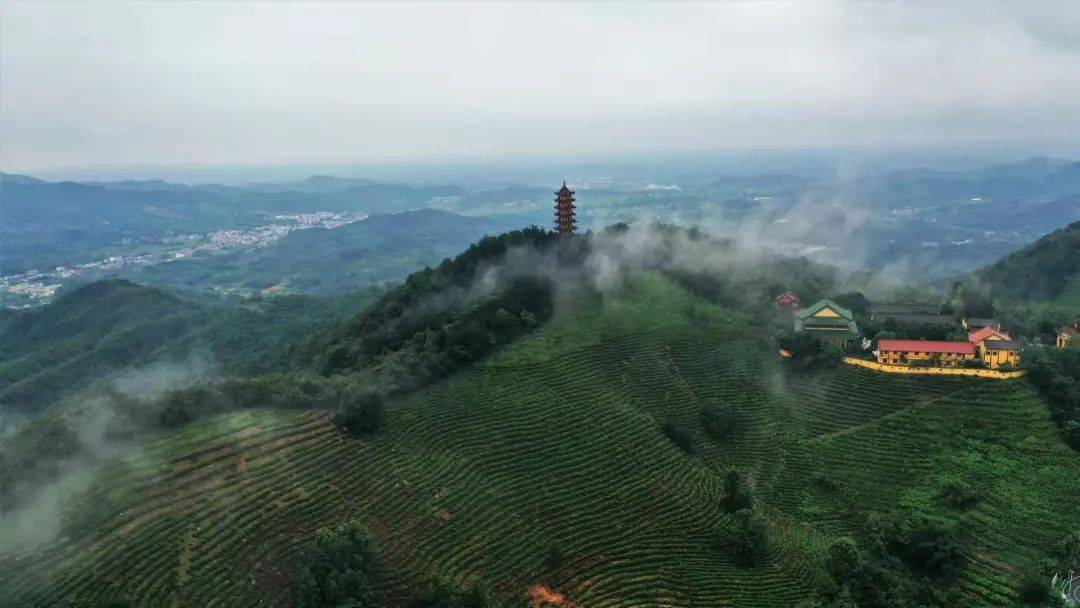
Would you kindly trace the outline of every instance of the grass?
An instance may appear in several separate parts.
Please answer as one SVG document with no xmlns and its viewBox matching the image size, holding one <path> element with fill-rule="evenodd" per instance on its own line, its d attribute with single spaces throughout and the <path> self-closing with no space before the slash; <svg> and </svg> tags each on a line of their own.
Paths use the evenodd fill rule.
<svg viewBox="0 0 1080 608">
<path fill-rule="evenodd" d="M 384 568 L 378 587 L 386 604 L 400 603 L 436 573 L 466 584 L 482 580 L 496 597 L 520 603 L 528 588 L 541 583 L 581 606 L 790 606 L 812 595 L 825 545 L 838 534 L 857 533 L 864 516 L 902 506 L 930 517 L 967 522 L 971 537 L 957 587 L 972 605 L 1015 605 L 1021 573 L 1044 558 L 1055 539 L 1080 520 L 1080 457 L 1061 446 L 1037 396 L 1024 382 L 899 377 L 846 367 L 798 375 L 785 370 L 747 318 L 699 301 L 658 275 L 639 275 L 613 296 L 568 296 L 548 325 L 482 363 L 391 404 L 388 427 L 372 440 L 352 439 L 334 427 L 325 412 L 248 411 L 208 421 L 148 442 L 103 470 L 96 492 L 112 494 L 105 523 L 61 538 L 45 548 L 0 556 L 0 587 L 21 607 L 120 597 L 148 606 L 278 606 L 290 561 L 318 526 L 356 516 L 372 529 Z M 765 563 L 746 570 L 710 547 L 714 535 L 734 524 L 720 509 L 724 472 L 732 466 L 744 471 L 770 529 L 772 549 Z M 700 408 L 723 405 L 738 410 L 741 430 L 720 441 L 709 439 L 700 425 Z M 971 480 L 983 498 L 965 511 L 946 506 L 939 495 L 953 479 Z M 661 429 L 671 422 L 690 434 L 694 456 L 671 444 Z M 554 571 L 545 559 L 554 548 L 566 556 Z"/>
</svg>

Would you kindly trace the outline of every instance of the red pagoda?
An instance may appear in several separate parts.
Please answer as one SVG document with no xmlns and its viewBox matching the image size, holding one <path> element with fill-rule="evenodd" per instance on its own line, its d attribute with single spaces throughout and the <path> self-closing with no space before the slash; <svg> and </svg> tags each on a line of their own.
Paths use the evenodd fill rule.
<svg viewBox="0 0 1080 608">
<path fill-rule="evenodd" d="M 573 234 L 576 228 L 576 224 L 574 202 L 574 192 L 567 187 L 564 179 L 563 187 L 556 193 L 557 197 L 555 200 L 555 230 L 561 234 Z"/>
<path fill-rule="evenodd" d="M 790 314 L 800 307 L 800 303 L 799 298 L 790 292 L 785 292 L 776 296 L 776 303 L 779 310 L 783 313 Z"/>
</svg>

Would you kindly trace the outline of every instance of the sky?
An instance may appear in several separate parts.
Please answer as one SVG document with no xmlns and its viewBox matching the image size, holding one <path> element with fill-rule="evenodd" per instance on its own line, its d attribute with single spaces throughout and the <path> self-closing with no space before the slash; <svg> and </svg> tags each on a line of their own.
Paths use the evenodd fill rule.
<svg viewBox="0 0 1080 608">
<path fill-rule="evenodd" d="M 0 169 L 25 172 L 56 167 L 371 162 L 437 158 L 612 154 L 689 150 L 735 150 L 749 147 L 934 145 L 955 142 L 1080 142 L 1080 2 L 970 3 L 723 2 L 702 4 L 654 3 L 328 3 L 0 2 Z"/>
</svg>

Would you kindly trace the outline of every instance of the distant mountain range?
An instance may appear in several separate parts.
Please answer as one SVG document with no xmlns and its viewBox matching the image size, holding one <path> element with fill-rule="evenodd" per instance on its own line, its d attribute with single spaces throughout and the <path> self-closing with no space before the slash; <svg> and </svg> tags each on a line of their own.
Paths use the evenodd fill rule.
<svg viewBox="0 0 1080 608">
<path fill-rule="evenodd" d="M 340 189 L 324 189 L 320 191 L 251 189 L 221 186 L 187 186 L 154 181 L 89 184 L 70 182 L 45 182 L 24 176 L 3 174 L 0 179 L 3 204 L 0 208 L 0 239 L 6 245 L 0 253 L 0 274 L 6 275 L 34 268 L 38 269 L 84 262 L 101 251 L 124 244 L 148 243 L 175 236 L 257 226 L 268 223 L 274 214 L 324 211 L 390 213 L 430 206 L 433 199 L 462 194 L 462 189 L 450 186 L 416 187 L 397 185 L 355 183 Z"/>
<path fill-rule="evenodd" d="M 584 230 L 643 218 L 681 224 L 699 224 L 738 234 L 750 228 L 766 242 L 783 244 L 786 253 L 801 254 L 829 264 L 841 259 L 852 268 L 888 269 L 906 279 L 932 280 L 965 274 L 1012 252 L 1064 224 L 1080 220 L 1080 161 L 1042 157 L 970 170 L 915 169 L 849 177 L 823 173 L 817 176 L 770 173 L 728 175 L 699 164 L 674 174 L 669 167 L 653 177 L 647 164 L 613 174 L 581 174 L 571 185 L 578 190 L 579 224 Z M 0 242 L 0 275 L 74 265 L 113 256 L 162 251 L 170 240 L 222 230 L 245 230 L 267 225 L 277 215 L 317 212 L 392 214 L 421 209 L 436 209 L 474 217 L 513 217 L 489 226 L 498 230 L 533 223 L 548 225 L 554 185 L 502 184 L 472 190 L 458 185 L 378 183 L 368 179 L 321 174 L 290 182 L 259 182 L 242 185 L 187 185 L 151 180 L 82 183 L 42 181 L 25 175 L 0 174 Z M 281 282 L 258 269 L 271 267 L 273 252 L 226 257 L 215 266 L 229 277 L 222 283 L 252 289 L 272 288 Z M 156 283 L 200 288 L 216 284 L 211 275 L 167 278 L 165 267 L 139 273 Z M 330 244 L 315 246 L 321 259 L 356 260 L 357 247 L 341 232 L 332 242 L 348 251 L 332 253 Z M 326 288 L 299 276 L 320 268 L 296 263 L 278 279 L 297 289 L 309 283 L 322 293 Z M 212 268 L 212 264 L 169 264 L 168 271 Z M 368 279 L 377 281 L 392 275 L 372 268 Z M 409 216 L 402 216 L 393 229 L 402 229 Z M 452 250 L 468 240 L 446 241 Z M 578 170 L 607 171 L 602 165 Z M 242 277 L 243 269 L 255 271 L 256 276 Z M 315 237 L 297 236 L 292 243 Z M 467 239 L 477 234 L 465 228 Z"/>
</svg>

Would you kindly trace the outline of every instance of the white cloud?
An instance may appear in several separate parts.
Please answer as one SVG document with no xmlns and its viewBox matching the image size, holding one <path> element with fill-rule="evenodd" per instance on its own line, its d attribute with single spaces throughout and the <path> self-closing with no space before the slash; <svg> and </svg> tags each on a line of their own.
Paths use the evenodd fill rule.
<svg viewBox="0 0 1080 608">
<path fill-rule="evenodd" d="M 1080 91 L 1080 13 L 1076 4 L 762 2 L 693 4 L 363 3 L 11 3 L 0 8 L 0 123 L 4 169 L 113 164 L 324 161 L 344 162 L 461 154 L 528 154 L 734 148 L 757 145 L 928 143 L 962 140 L 1077 140 L 1080 118 L 1074 107 Z"/>
</svg>

